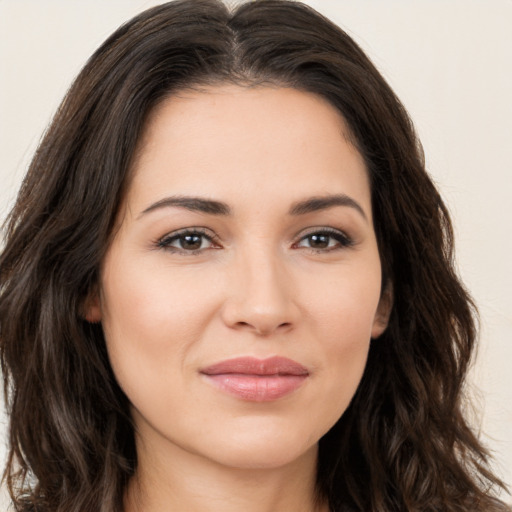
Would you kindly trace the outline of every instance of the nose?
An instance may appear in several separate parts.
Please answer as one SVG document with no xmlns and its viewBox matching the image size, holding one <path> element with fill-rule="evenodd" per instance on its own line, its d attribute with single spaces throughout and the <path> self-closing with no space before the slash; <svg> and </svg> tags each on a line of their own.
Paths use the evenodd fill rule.
<svg viewBox="0 0 512 512">
<path fill-rule="evenodd" d="M 223 307 L 222 314 L 225 324 L 234 329 L 251 332 L 256 335 L 263 337 L 279 332 L 285 332 L 293 329 L 299 317 L 299 310 L 294 292 L 293 280 L 284 263 L 280 261 L 277 255 L 258 251 L 257 253 L 240 255 L 236 264 L 232 268 L 229 274 L 227 287 L 228 291 Z"/>
</svg>

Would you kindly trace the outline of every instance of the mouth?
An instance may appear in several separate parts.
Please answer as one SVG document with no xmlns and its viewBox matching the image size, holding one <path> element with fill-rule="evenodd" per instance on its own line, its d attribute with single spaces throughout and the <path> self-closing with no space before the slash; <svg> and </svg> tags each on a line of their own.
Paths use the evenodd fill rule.
<svg viewBox="0 0 512 512">
<path fill-rule="evenodd" d="M 290 359 L 278 356 L 265 359 L 259 359 L 252 357 L 243 357 L 222 361 L 202 369 L 200 373 L 205 376 L 208 381 L 220 390 L 243 400 L 257 402 L 264 402 L 273 401 L 286 396 L 298 389 L 309 376 L 309 371 L 302 365 Z"/>
</svg>

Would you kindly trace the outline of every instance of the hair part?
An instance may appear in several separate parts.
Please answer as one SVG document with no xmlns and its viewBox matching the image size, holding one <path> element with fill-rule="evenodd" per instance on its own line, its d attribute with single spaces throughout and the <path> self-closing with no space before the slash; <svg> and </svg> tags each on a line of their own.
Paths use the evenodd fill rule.
<svg viewBox="0 0 512 512">
<path fill-rule="evenodd" d="M 84 303 L 98 284 L 99 269 L 115 230 L 115 220 L 127 189 L 136 152 L 148 116 L 162 100 L 183 89 L 230 82 L 247 87 L 267 85 L 291 87 L 322 96 L 340 112 L 351 131 L 349 137 L 364 157 L 370 178 L 375 227 L 386 285 L 393 288 L 394 304 L 387 332 L 372 342 L 365 374 L 353 401 L 338 423 L 319 441 L 318 496 L 329 500 L 332 511 L 506 511 L 491 491 L 504 485 L 489 470 L 489 457 L 463 416 L 463 385 L 476 341 L 475 307 L 454 271 L 452 229 L 447 209 L 425 170 L 422 150 L 405 109 L 361 49 L 342 30 L 304 4 L 283 0 L 255 0 L 230 10 L 218 0 L 178 0 L 149 9 L 119 28 L 91 57 L 66 96 L 35 155 L 5 227 L 6 245 L 0 257 L 0 352 L 8 411 L 10 448 L 5 476 L 17 512 L 121 511 L 126 485 L 138 466 L 128 400 L 117 383 L 109 363 L 101 325 L 88 323 L 83 317 Z"/>
</svg>

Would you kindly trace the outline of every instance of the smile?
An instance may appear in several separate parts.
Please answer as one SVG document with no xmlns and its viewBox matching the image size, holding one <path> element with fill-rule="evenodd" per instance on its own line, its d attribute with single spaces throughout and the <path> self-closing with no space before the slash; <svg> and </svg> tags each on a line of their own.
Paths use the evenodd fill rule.
<svg viewBox="0 0 512 512">
<path fill-rule="evenodd" d="M 251 357 L 241 357 L 220 362 L 203 369 L 199 372 L 207 377 L 205 378 L 220 390 L 244 400 L 258 402 L 273 401 L 288 395 L 300 387 L 309 375 L 308 370 L 300 364 L 287 358 L 279 357 L 274 357 L 263 360 Z"/>
</svg>

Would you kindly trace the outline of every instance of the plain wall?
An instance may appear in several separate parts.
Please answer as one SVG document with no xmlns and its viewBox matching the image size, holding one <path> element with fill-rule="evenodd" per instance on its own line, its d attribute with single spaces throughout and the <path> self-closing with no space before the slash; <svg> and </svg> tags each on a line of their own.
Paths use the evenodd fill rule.
<svg viewBox="0 0 512 512">
<path fill-rule="evenodd" d="M 428 169 L 438 184 L 453 216 L 457 239 L 457 259 L 460 272 L 480 308 L 482 324 L 481 341 L 477 363 L 471 375 L 472 389 L 479 389 L 478 407 L 483 415 L 475 427 L 483 429 L 483 438 L 496 455 L 496 470 L 512 485 L 512 297 L 511 255 L 512 250 L 512 0 L 311 0 L 307 2 L 348 31 L 368 53 L 410 112 L 424 146 Z M 0 221 L 4 218 L 12 204 L 28 163 L 41 135 L 72 80 L 90 55 L 113 30 L 136 13 L 160 2 L 137 0 L 43 0 L 0 0 Z"/>
</svg>

